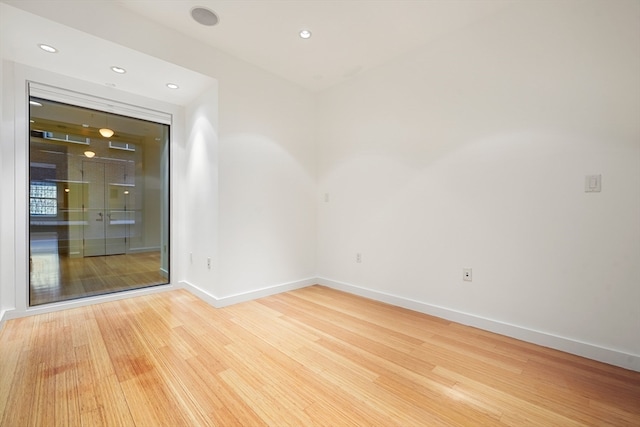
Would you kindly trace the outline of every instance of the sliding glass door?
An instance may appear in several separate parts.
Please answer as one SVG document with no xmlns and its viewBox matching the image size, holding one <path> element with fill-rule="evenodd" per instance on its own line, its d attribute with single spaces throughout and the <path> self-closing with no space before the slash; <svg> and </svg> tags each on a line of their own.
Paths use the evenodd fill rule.
<svg viewBox="0 0 640 427">
<path fill-rule="evenodd" d="M 169 283 L 169 125 L 69 104 L 31 95 L 30 101 L 29 188 L 29 228 L 30 302 L 31 306 Z"/>
</svg>

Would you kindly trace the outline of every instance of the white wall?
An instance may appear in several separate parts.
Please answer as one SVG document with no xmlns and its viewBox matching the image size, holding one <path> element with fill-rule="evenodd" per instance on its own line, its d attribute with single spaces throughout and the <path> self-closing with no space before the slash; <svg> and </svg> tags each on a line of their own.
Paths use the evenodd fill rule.
<svg viewBox="0 0 640 427">
<path fill-rule="evenodd" d="M 4 84 L 4 61 L 0 59 L 0 119 L 2 126 L 0 126 L 0 140 L 5 139 L 5 125 L 3 112 L 4 108 L 4 101 L 5 97 L 3 88 Z M 6 311 L 5 305 L 4 288 L 0 286 L 0 328 L 2 327 L 5 313 Z M 0 179 L 4 178 L 5 165 L 3 160 L 5 157 L 4 149 L 2 144 L 0 144 L 0 170 L 1 171 Z M 2 260 L 5 252 L 4 245 L 0 244 L 0 280 L 3 280 L 3 264 Z M 0 200 L 4 200 L 5 194 L 4 189 L 0 187 Z M 2 209 L 0 211 L 0 227 L 4 226 Z M 4 235 L 4 227 L 0 231 L 3 231 L 0 235 Z"/>
<path fill-rule="evenodd" d="M 220 295 L 229 295 L 302 280 L 308 285 L 308 279 L 316 277 L 315 262 L 316 224 L 316 159 L 313 122 L 315 109 L 313 97 L 307 92 L 253 70 L 221 81 L 220 101 L 220 268 L 221 280 Z"/>
<path fill-rule="evenodd" d="M 211 116 L 218 111 L 210 95 L 205 94 L 189 106 L 189 122 L 199 126 L 184 149 L 185 165 L 173 164 L 179 169 L 192 167 L 199 150 L 203 150 L 201 161 L 214 161 L 211 165 L 202 164 L 178 172 L 188 185 L 174 190 L 196 193 L 198 198 L 186 203 L 199 211 L 177 210 L 186 214 L 185 220 L 174 216 L 174 223 L 181 231 L 173 244 L 180 248 L 174 257 L 181 268 L 174 279 L 203 292 L 202 296 L 221 304 L 262 294 L 310 284 L 316 275 L 315 260 L 316 218 L 316 164 L 313 128 L 315 101 L 311 93 L 266 72 L 135 14 L 113 2 L 77 2 L 72 15 L 54 2 L 25 2 L 14 4 L 28 11 L 216 79 L 220 119 Z M 207 257 L 212 257 L 212 271 L 206 268 Z M 104 18 L 95 21 L 96 12 Z M 193 252 L 193 265 L 189 260 Z"/>
<path fill-rule="evenodd" d="M 1 285 L 3 283 L 15 283 L 13 272 L 14 257 L 13 238 L 14 230 L 13 225 L 13 210 L 6 207 L 14 197 L 13 145 L 0 143 L 0 180 L 3 184 L 0 188 L 0 198 L 3 202 L 3 207 L 0 212 L 0 253 L 0 328 L 4 319 L 6 311 L 13 308 L 14 290 L 12 286 Z M 12 88 L 9 82 L 13 82 L 13 73 L 8 64 L 0 60 L 0 118 L 1 122 L 0 131 L 0 141 L 12 140 L 13 132 L 13 103 Z"/>
<path fill-rule="evenodd" d="M 177 147 L 180 153 L 175 159 L 174 166 L 177 171 L 177 180 L 173 186 L 175 196 L 171 226 L 176 229 L 181 247 L 175 255 L 180 266 L 178 279 L 190 284 L 212 295 L 216 293 L 218 265 L 219 220 L 218 185 L 218 102 L 217 85 L 214 85 L 190 104 L 186 111 L 187 135 L 185 142 Z M 212 268 L 207 268 L 207 258 L 211 258 Z"/>
<path fill-rule="evenodd" d="M 502 330 L 524 336 L 526 330 L 542 332 L 541 342 L 553 346 L 554 337 L 566 338 L 565 349 L 586 344 L 593 353 L 613 351 L 615 363 L 640 370 L 640 128 L 640 54 L 639 3 L 581 1 L 516 4 L 502 14 L 461 31 L 320 95 L 318 108 L 319 160 L 318 268 L 324 282 L 356 292 L 409 305 L 479 325 L 513 325 Z M 584 193 L 586 174 L 602 174 L 602 193 Z M 462 267 L 473 267 L 473 283 L 462 282 Z M 356 253 L 362 253 L 362 263 L 356 263 Z"/>
<path fill-rule="evenodd" d="M 191 132 L 186 146 L 183 172 L 185 182 L 180 187 L 182 201 L 179 205 L 184 214 L 177 225 L 188 249 L 180 258 L 185 258 L 185 284 L 218 306 L 264 294 L 309 284 L 315 274 L 315 155 L 312 123 L 314 106 L 312 97 L 307 93 L 254 68 L 238 66 L 233 74 L 219 80 L 219 93 L 205 93 L 193 102 L 187 112 L 188 128 Z M 207 268 L 207 258 L 212 260 L 212 269 Z"/>
</svg>

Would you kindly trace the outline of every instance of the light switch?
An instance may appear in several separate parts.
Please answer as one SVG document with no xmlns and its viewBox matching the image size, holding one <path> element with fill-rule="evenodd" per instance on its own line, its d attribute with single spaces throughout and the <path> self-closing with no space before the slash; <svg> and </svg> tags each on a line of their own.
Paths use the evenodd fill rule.
<svg viewBox="0 0 640 427">
<path fill-rule="evenodd" d="M 601 175 L 587 175 L 585 178 L 585 192 L 600 192 L 601 190 Z"/>
</svg>

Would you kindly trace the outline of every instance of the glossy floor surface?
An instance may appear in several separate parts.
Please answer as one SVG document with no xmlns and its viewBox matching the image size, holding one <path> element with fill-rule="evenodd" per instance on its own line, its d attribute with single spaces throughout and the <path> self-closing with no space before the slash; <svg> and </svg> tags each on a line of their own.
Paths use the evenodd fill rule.
<svg viewBox="0 0 640 427">
<path fill-rule="evenodd" d="M 162 284 L 166 284 L 167 280 L 160 272 L 160 255 L 159 251 L 105 256 L 81 257 L 70 257 L 66 255 L 59 255 L 57 250 L 39 250 L 32 252 L 30 270 L 30 305 L 32 306 L 92 296 Z"/>
<path fill-rule="evenodd" d="M 318 286 L 314 286 L 216 310 L 184 290 L 178 290 L 8 321 L 0 333 L 0 426 L 64 425 L 69 426 L 236 426 L 300 426 L 311 425 L 338 426 L 640 426 L 640 374 Z"/>
</svg>

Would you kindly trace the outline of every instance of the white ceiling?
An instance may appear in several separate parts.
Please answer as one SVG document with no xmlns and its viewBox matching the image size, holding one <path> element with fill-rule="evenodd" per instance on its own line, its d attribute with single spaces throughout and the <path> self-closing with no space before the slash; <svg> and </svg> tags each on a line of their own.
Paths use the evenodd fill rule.
<svg viewBox="0 0 640 427">
<path fill-rule="evenodd" d="M 139 52 L 19 9 L 0 2 L 0 50 L 2 58 L 30 66 L 86 81 L 108 86 L 128 92 L 184 106 L 193 99 L 212 82 L 211 78 L 179 66 Z M 60 51 L 55 54 L 45 53 L 36 46 L 44 42 L 54 45 Z M 127 71 L 126 75 L 118 75 L 110 70 L 110 66 L 126 64 Z M 172 90 L 165 87 L 168 82 L 180 82 L 180 90 Z"/>
<path fill-rule="evenodd" d="M 211 80 L 205 76 L 80 31 L 88 22 L 80 22 L 91 10 L 98 20 L 103 12 L 122 14 L 129 17 L 142 16 L 268 71 L 312 91 L 323 90 L 479 21 L 517 3 L 530 0 L 161 0 L 0 0 L 0 46 L 4 58 L 89 81 L 114 84 L 120 89 L 144 95 L 155 93 L 169 81 L 187 82 L 178 92 L 163 92 L 164 99 L 184 105 Z M 212 27 L 201 26 L 190 17 L 190 10 L 196 6 L 204 6 L 216 12 L 220 18 L 219 24 Z M 47 56 L 33 47 L 44 40 L 55 40 L 62 52 L 55 57 Z M 122 65 L 138 73 L 121 78 L 108 70 L 110 65 Z M 311 30 L 313 35 L 306 41 L 297 36 L 302 28 Z M 63 20 L 66 25 L 52 21 L 54 15 Z M 72 18 L 75 14 L 79 17 L 75 24 Z M 141 33 L 139 37 L 154 37 Z M 184 46 L 186 52 L 191 46 Z"/>
<path fill-rule="evenodd" d="M 314 91 L 325 89 L 342 81 L 480 20 L 522 0 L 196 0 L 114 0 L 132 11 L 246 61 Z M 218 26 L 209 27 L 198 24 L 190 17 L 190 10 L 195 6 L 204 6 L 216 12 L 220 19 Z M 312 31 L 312 37 L 306 41 L 297 36 L 302 28 Z"/>
</svg>

